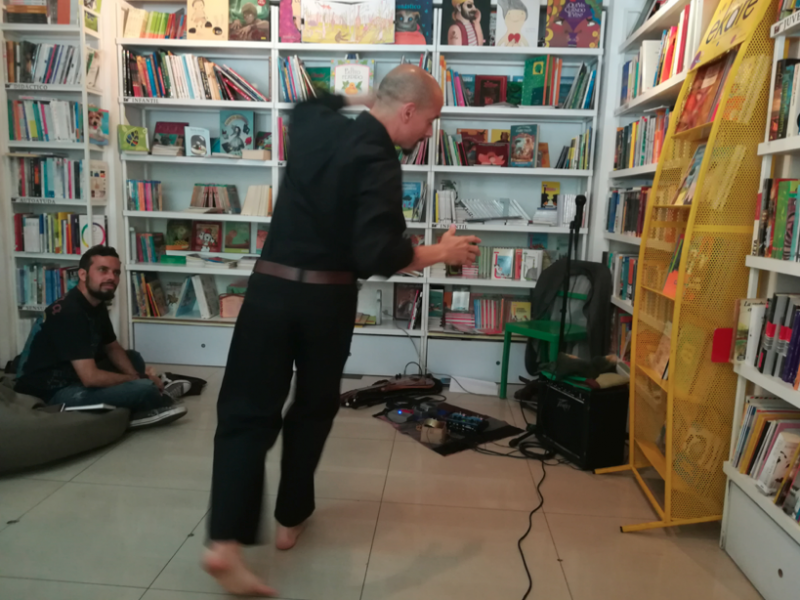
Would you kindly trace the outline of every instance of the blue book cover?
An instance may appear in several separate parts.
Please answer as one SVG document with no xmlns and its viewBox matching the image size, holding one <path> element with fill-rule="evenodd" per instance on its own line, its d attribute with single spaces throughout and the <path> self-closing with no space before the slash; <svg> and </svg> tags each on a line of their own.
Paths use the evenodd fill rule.
<svg viewBox="0 0 800 600">
<path fill-rule="evenodd" d="M 177 306 L 175 316 L 179 317 L 184 316 L 194 316 L 200 313 L 197 309 L 197 300 L 193 283 L 191 277 L 187 277 L 183 284 Z"/>
<path fill-rule="evenodd" d="M 254 149 L 254 111 L 221 111 L 220 116 L 220 129 L 221 133 L 220 140 L 221 147 L 223 152 L 241 157 L 244 149 Z"/>
<path fill-rule="evenodd" d="M 460 74 L 461 81 L 466 95 L 465 101 L 467 106 L 474 106 L 475 80 L 475 75 L 464 74 Z"/>
<path fill-rule="evenodd" d="M 402 187 L 403 194 L 402 203 L 403 214 L 407 220 L 412 218 L 414 209 L 421 197 L 422 193 L 422 182 L 403 182 Z"/>
</svg>

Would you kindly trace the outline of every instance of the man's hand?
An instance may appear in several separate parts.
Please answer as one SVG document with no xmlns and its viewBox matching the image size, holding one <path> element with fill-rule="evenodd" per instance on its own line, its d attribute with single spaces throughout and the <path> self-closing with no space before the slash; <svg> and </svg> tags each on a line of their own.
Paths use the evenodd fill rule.
<svg viewBox="0 0 800 600">
<path fill-rule="evenodd" d="M 152 366 L 148 366 L 145 370 L 145 375 L 156 385 L 159 390 L 163 392 L 164 388 L 163 382 L 156 372 Z"/>
<path fill-rule="evenodd" d="M 376 98 L 374 92 L 368 92 L 368 93 L 356 95 L 357 96 L 344 96 L 345 104 L 348 106 L 365 106 L 370 109 L 373 107 Z"/>
<path fill-rule="evenodd" d="M 475 236 L 455 236 L 456 228 L 454 224 L 449 229 L 441 238 L 439 243 L 444 253 L 443 262 L 450 265 L 462 265 L 475 263 L 480 254 L 480 250 L 477 245 L 482 241 Z"/>
</svg>

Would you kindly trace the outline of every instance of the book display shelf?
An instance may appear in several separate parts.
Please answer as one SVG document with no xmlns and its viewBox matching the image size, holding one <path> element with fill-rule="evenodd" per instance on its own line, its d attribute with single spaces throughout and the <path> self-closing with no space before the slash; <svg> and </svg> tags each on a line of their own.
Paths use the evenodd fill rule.
<svg viewBox="0 0 800 600">
<path fill-rule="evenodd" d="M 600 218 L 604 219 L 602 233 L 607 251 L 605 258 L 614 279 L 612 302 L 617 309 L 613 323 L 612 350 L 619 356 L 619 370 L 629 373 L 632 317 L 634 310 L 636 269 L 647 203 L 667 128 L 690 65 L 719 0 L 667 0 L 653 13 L 653 1 L 627 3 L 614 13 L 616 31 L 622 30 L 627 36 L 618 47 L 619 54 L 610 68 L 603 119 L 613 124 L 603 141 L 607 159 L 601 168 L 608 166 L 608 184 L 606 189 L 598 188 L 598 196 L 603 198 Z"/>
<path fill-rule="evenodd" d="M 721 545 L 766 600 L 777 600 L 794 596 L 800 584 L 800 576 L 795 567 L 800 559 L 800 525 L 788 512 L 789 506 L 776 506 L 776 494 L 764 494 L 757 486 L 755 478 L 741 472 L 733 462 L 735 446 L 742 426 L 746 400 L 753 396 L 766 396 L 782 400 L 775 405 L 789 409 L 800 409 L 800 395 L 792 384 L 745 363 L 736 366 L 737 377 L 730 455 L 723 467 L 727 480 L 722 528 Z M 790 123 L 788 135 L 780 139 L 772 130 L 774 105 L 780 107 L 774 114 L 783 113 L 787 107 L 773 101 L 782 94 L 774 92 L 782 59 L 800 59 L 800 13 L 796 12 L 772 25 L 769 34 L 774 42 L 774 51 L 771 55 L 772 73 L 767 94 L 766 126 L 762 123 L 762 141 L 757 148 L 761 161 L 760 180 L 796 179 L 798 171 L 795 156 L 800 150 L 800 144 L 795 123 Z M 752 247 L 747 247 L 745 265 L 749 274 L 746 292 L 740 298 L 772 298 L 775 292 L 797 293 L 800 287 L 800 264 L 790 257 L 782 259 L 764 256 L 759 250 L 759 221 L 757 217 L 752 233 Z M 796 120 L 797 114 L 792 103 L 791 119 Z M 770 16 L 774 19 L 776 12 L 771 10 Z"/>
<path fill-rule="evenodd" d="M 112 181 L 108 165 L 108 115 L 102 89 L 105 82 L 105 72 L 102 68 L 102 21 L 100 14 L 88 8 L 79 0 L 51 2 L 51 15 L 29 15 L 24 23 L 0 22 L 0 41 L 3 51 L 1 104 L 4 116 L 0 123 L 0 146 L 2 161 L 0 179 L 4 201 L 0 214 L 6 251 L 10 254 L 5 285 L 12 306 L 8 345 L 20 352 L 35 319 L 47 305 L 59 297 L 76 282 L 79 254 L 93 243 L 112 243 L 106 211 Z M 118 308 L 112 305 L 112 317 Z"/>
<path fill-rule="evenodd" d="M 280 41 L 280 6 L 273 2 L 270 15 L 270 41 L 225 41 L 134 39 L 125 36 L 124 10 L 131 8 L 176 12 L 185 3 L 118 2 L 117 57 L 120 73 L 124 73 L 126 52 L 165 50 L 177 55 L 192 54 L 229 67 L 253 85 L 268 99 L 258 102 L 129 97 L 120 80 L 120 123 L 146 127 L 152 137 L 158 122 L 180 122 L 209 130 L 211 139 L 219 136 L 221 110 L 253 111 L 253 131 L 271 133 L 271 158 L 254 160 L 208 157 L 166 156 L 123 151 L 121 180 L 161 181 L 162 211 L 133 211 L 122 194 L 126 239 L 126 267 L 130 281 L 140 273 L 157 274 L 162 288 L 177 290 L 185 277 L 200 274 L 213 275 L 219 294 L 251 274 L 258 229 L 269 229 L 270 215 L 187 213 L 195 184 L 236 185 L 242 204 L 249 186 L 271 186 L 273 206 L 277 200 L 285 163 L 281 159 L 281 127 L 290 127 L 292 105 L 282 87 L 281 60 L 299 58 L 305 68 L 331 67 L 331 61 L 351 55 L 374 61 L 374 87 L 401 61 L 418 64 L 423 53 L 429 54 L 433 77 L 439 78 L 442 58 L 453 72 L 522 77 L 526 60 L 536 56 L 560 58 L 564 77 L 574 77 L 582 64 L 595 69 L 598 87 L 603 67 L 603 27 L 599 27 L 597 48 L 479 47 L 441 45 L 442 11 L 450 6 L 435 4 L 431 45 L 294 43 Z M 436 219 L 435 192 L 454 184 L 460 198 L 489 200 L 500 197 L 516 200 L 529 215 L 540 207 L 543 181 L 559 182 L 561 194 L 588 194 L 592 190 L 594 135 L 586 148 L 587 165 L 580 169 L 554 168 L 560 150 L 578 136 L 597 131 L 599 86 L 594 94 L 594 108 L 569 109 L 535 106 L 445 106 L 435 128 L 425 164 L 402 164 L 404 181 L 425 184 L 424 210 L 420 218 L 406 224 L 418 243 L 433 244 L 451 223 Z M 347 373 L 384 373 L 389 365 L 404 365 L 412 360 L 433 373 L 461 374 L 499 381 L 503 335 L 461 333 L 441 326 L 439 317 L 429 317 L 431 290 L 469 291 L 472 298 L 508 296 L 526 300 L 536 281 L 461 278 L 429 269 L 417 277 L 397 275 L 386 280 L 375 278 L 360 282 L 358 313 L 381 317 L 380 324 L 356 327 Z M 138 316 L 133 305 L 126 316 L 132 346 L 157 362 L 224 366 L 235 320 L 216 316 L 210 319 Z M 186 266 L 169 260 L 193 252 L 166 249 L 167 262 L 137 263 L 137 234 L 165 232 L 171 219 L 248 223 L 251 228 L 250 248 L 238 255 L 222 251 L 203 255 L 246 260 L 234 269 Z M 442 165 L 436 143 L 441 131 L 453 137 L 461 129 L 503 129 L 525 124 L 538 124 L 541 140 L 549 143 L 553 168 Z M 457 223 L 458 229 L 480 236 L 484 247 L 529 248 L 533 242 L 565 252 L 568 226 L 531 225 L 493 221 L 489 223 Z M 414 285 L 420 290 L 420 320 L 410 330 L 408 317 L 394 319 L 396 284 Z M 512 377 L 523 373 L 524 344 L 515 342 L 510 365 Z M 580 257 L 586 257 L 588 227 L 581 230 Z M 547 1 L 541 2 L 540 13 L 529 16 L 537 26 L 545 16 Z M 346 114 L 356 117 L 361 109 L 347 107 Z"/>
<path fill-rule="evenodd" d="M 738 20 L 729 22 L 728 3 L 721 3 L 708 24 L 675 104 L 649 197 L 639 251 L 631 353 L 630 464 L 601 472 L 631 470 L 659 518 L 654 522 L 622 526 L 624 532 L 721 520 L 725 494 L 724 460 L 728 452 L 737 377 L 729 363 L 712 361 L 712 345 L 718 330 L 732 327 L 734 302 L 747 292 L 746 268 L 741 258 L 751 247 L 753 211 L 761 167 L 755 148 L 763 138 L 768 99 L 768 66 L 774 50 L 768 31 L 775 17 L 775 2 L 758 2 Z M 731 22 L 723 32 L 718 23 Z"/>
</svg>

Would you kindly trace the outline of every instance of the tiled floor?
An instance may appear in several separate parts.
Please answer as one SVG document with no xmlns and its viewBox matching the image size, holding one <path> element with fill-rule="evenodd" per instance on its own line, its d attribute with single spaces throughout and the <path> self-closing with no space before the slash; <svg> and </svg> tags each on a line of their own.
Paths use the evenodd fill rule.
<svg viewBox="0 0 800 600">
<path fill-rule="evenodd" d="M 296 549 L 280 553 L 268 545 L 250 550 L 250 561 L 285 600 L 519 600 L 528 585 L 515 544 L 527 526 L 528 513 L 537 503 L 535 481 L 542 477 L 541 464 L 466 452 L 443 458 L 400 435 L 369 416 L 377 411 L 340 411 L 317 474 L 318 509 Z M 216 396 L 223 371 L 181 367 L 174 370 L 207 378 L 210 384 L 201 398 L 188 398 L 189 416 L 173 425 L 130 435 L 111 447 L 50 468 L 0 480 L 0 599 L 5 600 L 209 600 L 226 598 L 198 566 L 204 535 L 209 491 Z M 532 532 L 523 545 L 533 578 L 532 600 L 748 600 L 760 597 L 718 546 L 719 527 L 714 525 L 631 534 L 620 534 L 619 525 L 654 520 L 650 507 L 629 475 L 596 476 L 564 466 L 547 467 L 544 510 L 534 515 Z M 524 426 L 518 405 L 487 397 L 451 395 L 450 402 Z M 268 490 L 275 490 L 280 468 L 278 447 L 267 459 Z M 360 387 L 372 381 L 347 379 L 344 388 Z"/>
</svg>

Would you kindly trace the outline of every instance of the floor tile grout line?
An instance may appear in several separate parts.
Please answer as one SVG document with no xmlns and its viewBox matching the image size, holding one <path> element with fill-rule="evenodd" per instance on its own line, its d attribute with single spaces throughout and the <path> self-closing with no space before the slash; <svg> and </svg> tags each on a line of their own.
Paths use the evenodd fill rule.
<svg viewBox="0 0 800 600">
<path fill-rule="evenodd" d="M 18 517 L 13 520 L 20 521 L 29 513 L 48 499 L 54 494 L 63 488 L 68 482 L 58 482 L 62 484 L 48 494 L 38 502 L 31 507 L 25 511 Z M 7 525 L 4 529 L 12 527 L 11 525 Z"/>
<path fill-rule="evenodd" d="M 43 581 L 55 583 L 73 584 L 93 586 L 112 587 L 130 589 L 142 589 L 146 592 L 148 590 L 139 586 L 135 586 L 120 584 L 113 584 L 90 582 L 59 579 L 52 579 L 44 577 L 24 577 L 4 575 L 0 575 L 0 579 L 9 579 L 29 581 Z"/>
<path fill-rule="evenodd" d="M 545 522 L 554 548 L 556 552 L 557 559 L 558 559 L 560 568 L 562 572 L 567 589 L 571 599 L 574 600 L 574 596 L 571 589 L 570 583 L 564 568 L 564 563 L 559 551 L 553 532 L 546 514 L 544 514 Z"/>
<path fill-rule="evenodd" d="M 195 531 L 206 518 L 210 512 L 210 508 L 205 511 L 200 519 L 187 535 L 170 558 L 166 562 L 150 583 L 145 591 L 146 594 L 152 587 L 171 562 L 193 535 Z"/>
<path fill-rule="evenodd" d="M 381 495 L 381 499 L 378 508 L 378 513 L 376 519 L 367 559 L 361 591 L 359 596 L 359 600 L 363 600 L 370 562 L 379 523 L 384 500 L 385 492 L 388 482 L 388 477 L 390 469 L 393 453 L 397 439 L 397 432 L 395 432 L 395 436 L 392 440 L 392 448 L 389 456 L 389 460 L 386 466 L 386 470 L 383 489 Z"/>
</svg>

